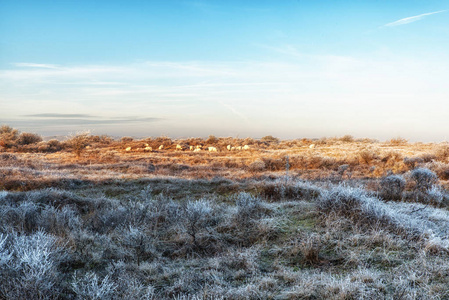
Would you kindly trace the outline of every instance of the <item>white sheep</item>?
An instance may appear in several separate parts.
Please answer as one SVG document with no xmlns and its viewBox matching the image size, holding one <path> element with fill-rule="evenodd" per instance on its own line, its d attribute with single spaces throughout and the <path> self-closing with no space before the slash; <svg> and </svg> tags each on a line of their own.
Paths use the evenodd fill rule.
<svg viewBox="0 0 449 300">
<path fill-rule="evenodd" d="M 217 148 L 215 147 L 208 147 L 208 151 L 211 152 L 218 152 Z"/>
<path fill-rule="evenodd" d="M 314 149 L 316 145 L 315 144 L 311 144 L 309 147 L 310 149 Z"/>
<path fill-rule="evenodd" d="M 194 150 L 194 146 L 190 145 L 192 146 L 189 147 L 191 152 L 192 151 Z"/>
<path fill-rule="evenodd" d="M 128 152 L 131 151 L 132 147 L 128 147 L 124 150 Z"/>
<path fill-rule="evenodd" d="M 236 149 L 236 147 L 231 147 L 231 151 L 235 151 Z"/>
<path fill-rule="evenodd" d="M 152 152 L 152 147 L 148 146 L 147 145 L 144 149 L 145 152 Z"/>
<path fill-rule="evenodd" d="M 242 150 L 242 147 L 241 146 L 237 146 L 236 149 L 238 150 Z"/>
<path fill-rule="evenodd" d="M 203 151 L 199 148 L 197 148 L 192 151 L 194 152 L 198 152 Z"/>
<path fill-rule="evenodd" d="M 227 145 L 227 150 L 230 151 L 231 151 L 231 147 L 232 149 L 231 145 Z"/>
<path fill-rule="evenodd" d="M 244 145 L 242 149 L 245 150 L 249 150 L 250 148 L 250 146 L 248 145 Z"/>
<path fill-rule="evenodd" d="M 176 146 L 176 150 L 181 150 L 182 152 L 183 148 L 181 145 L 177 144 Z"/>
<path fill-rule="evenodd" d="M 161 144 L 158 149 L 161 150 L 165 147 L 163 146 L 165 145 Z"/>
<path fill-rule="evenodd" d="M 202 145 L 198 145 L 197 144 L 196 149 L 200 149 L 201 150 L 202 149 Z"/>
</svg>

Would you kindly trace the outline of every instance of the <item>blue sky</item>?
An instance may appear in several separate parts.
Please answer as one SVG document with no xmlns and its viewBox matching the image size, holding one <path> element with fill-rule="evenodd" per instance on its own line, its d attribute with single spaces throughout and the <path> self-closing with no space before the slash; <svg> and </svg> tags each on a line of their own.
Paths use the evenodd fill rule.
<svg viewBox="0 0 449 300">
<path fill-rule="evenodd" d="M 351 135 L 383 139 L 401 136 L 411 140 L 432 141 L 446 141 L 449 119 L 449 1 L 143 1 L 14 1 L 0 0 L 0 122 L 45 135 L 64 134 L 90 129 L 94 134 L 185 137 L 214 135 L 221 136 L 259 137 L 269 135 L 287 138 Z"/>
</svg>

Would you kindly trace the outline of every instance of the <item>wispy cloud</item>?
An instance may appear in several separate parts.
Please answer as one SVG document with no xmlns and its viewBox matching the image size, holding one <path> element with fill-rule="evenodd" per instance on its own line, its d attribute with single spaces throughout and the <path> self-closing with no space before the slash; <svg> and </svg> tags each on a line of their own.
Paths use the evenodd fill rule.
<svg viewBox="0 0 449 300">
<path fill-rule="evenodd" d="M 48 64 L 30 63 L 14 63 L 13 65 L 17 67 L 35 68 L 53 69 L 58 69 L 60 68 L 56 65 L 52 64 Z"/>
<path fill-rule="evenodd" d="M 113 125 L 136 124 L 145 124 L 151 122 L 161 121 L 165 119 L 161 118 L 151 117 L 128 117 L 126 118 L 100 118 L 96 119 L 80 118 L 44 118 L 18 119 L 4 120 L 9 123 L 21 127 L 32 127 L 39 128 L 37 127 L 60 126 L 65 126 L 70 125 L 77 126 L 100 125 Z"/>
<path fill-rule="evenodd" d="M 35 114 L 23 115 L 29 117 L 48 118 L 91 118 L 96 117 L 91 115 L 85 114 L 72 114 L 54 113 L 42 113 L 40 114 Z"/>
<path fill-rule="evenodd" d="M 428 16 L 440 13 L 446 12 L 448 10 L 442 10 L 433 12 L 430 13 L 426 13 L 410 17 L 404 18 L 398 20 L 384 25 L 384 27 L 391 27 L 403 25 L 418 21 Z"/>
</svg>

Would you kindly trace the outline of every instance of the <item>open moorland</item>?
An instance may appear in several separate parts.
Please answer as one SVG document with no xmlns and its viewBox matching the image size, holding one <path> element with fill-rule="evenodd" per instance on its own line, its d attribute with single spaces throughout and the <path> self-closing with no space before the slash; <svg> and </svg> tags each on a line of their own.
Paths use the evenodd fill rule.
<svg viewBox="0 0 449 300">
<path fill-rule="evenodd" d="M 214 136 L 177 140 L 166 137 L 139 139 L 124 137 L 119 140 L 82 133 L 64 139 L 43 141 L 39 135 L 20 132 L 6 125 L 0 128 L 0 289 L 0 299 L 449 299 L 449 144 L 410 143 L 400 137 L 384 142 L 347 136 L 335 138 L 282 140 L 269 136 L 258 139 L 219 138 Z"/>
</svg>

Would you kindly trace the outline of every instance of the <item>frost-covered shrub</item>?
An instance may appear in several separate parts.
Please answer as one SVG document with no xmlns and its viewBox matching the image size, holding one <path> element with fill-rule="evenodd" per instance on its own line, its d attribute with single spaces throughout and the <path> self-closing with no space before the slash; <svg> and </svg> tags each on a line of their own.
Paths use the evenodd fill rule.
<svg viewBox="0 0 449 300">
<path fill-rule="evenodd" d="M 406 182 L 404 178 L 402 176 L 398 175 L 389 175 L 389 176 L 382 178 L 381 182 L 380 183 L 381 186 L 380 193 L 383 198 L 389 200 L 400 200 L 402 197 L 402 193 L 404 190 Z"/>
<path fill-rule="evenodd" d="M 134 256 L 136 260 L 138 267 L 143 259 L 153 258 L 156 254 L 156 250 L 153 244 L 151 237 L 144 233 L 144 228 L 138 228 L 131 226 L 124 230 L 120 233 L 120 237 L 122 244 L 128 248 L 131 248 Z"/>
<path fill-rule="evenodd" d="M 197 236 L 200 230 L 208 226 L 208 222 L 210 221 L 212 212 L 212 208 L 210 202 L 203 199 L 195 201 L 189 201 L 186 206 L 185 211 L 185 218 L 184 229 L 191 237 L 194 245 L 197 245 Z"/>
<path fill-rule="evenodd" d="M 413 169 L 419 164 L 423 163 L 425 161 L 420 157 L 405 157 L 403 160 L 404 164 L 410 169 L 412 170 Z"/>
<path fill-rule="evenodd" d="M 256 197 L 251 194 L 244 192 L 242 192 L 237 195 L 236 200 L 237 212 L 237 216 L 238 220 L 244 223 L 248 222 L 259 215 L 261 210 L 261 203 L 260 199 Z"/>
<path fill-rule="evenodd" d="M 5 266 L 8 266 L 11 260 L 12 256 L 12 254 L 10 250 L 6 247 L 7 245 L 7 240 L 8 236 L 3 234 L 0 234 L 0 275 L 4 272 L 2 272 L 5 268 Z"/>
<path fill-rule="evenodd" d="M 40 227 L 44 228 L 46 232 L 58 235 L 63 235 L 67 234 L 71 230 L 75 230 L 81 226 L 81 221 L 77 212 L 70 207 L 66 206 L 59 210 L 52 206 L 48 206 L 43 210 L 42 210 L 39 223 Z"/>
<path fill-rule="evenodd" d="M 109 276 L 105 276 L 101 281 L 94 272 L 88 272 L 82 276 L 81 276 L 75 272 L 71 286 L 77 297 L 77 299 L 89 299 L 94 300 L 113 299 L 114 293 L 116 286 L 113 282 L 110 281 Z"/>
<path fill-rule="evenodd" d="M 2 261 L 8 260 L 7 264 L 1 266 L 1 273 L 8 273 L 7 280 L 0 280 L 0 295 L 9 299 L 40 299 L 55 298 L 59 293 L 61 278 L 58 271 L 58 266 L 61 261 L 65 259 L 64 253 L 53 236 L 47 234 L 41 231 L 39 231 L 31 235 L 20 235 L 14 232 L 8 235 L 7 241 L 3 235 L 0 239 L 0 254 L 3 258 Z"/>
<path fill-rule="evenodd" d="M 278 180 L 272 183 L 267 183 L 263 185 L 262 194 L 264 197 L 268 198 L 273 201 L 276 200 L 287 199 L 310 200 L 314 199 L 318 197 L 320 193 L 320 188 L 308 182 L 302 181 L 292 181 Z"/>
<path fill-rule="evenodd" d="M 426 197 L 428 202 L 435 204 L 439 206 L 448 206 L 449 204 L 449 195 L 440 187 L 435 185 L 426 192 Z"/>
<path fill-rule="evenodd" d="M 419 168 L 412 171 L 411 170 L 410 176 L 415 183 L 415 189 L 421 192 L 424 192 L 432 187 L 437 182 L 438 178 L 436 174 L 432 171 L 426 168 Z"/>
<path fill-rule="evenodd" d="M 318 199 L 317 206 L 319 210 L 327 215 L 332 213 L 348 217 L 357 222 L 363 224 L 375 224 L 380 223 L 391 224 L 393 221 L 380 200 L 367 194 L 366 192 L 360 189 L 339 185 L 328 190 L 322 193 Z"/>
</svg>

